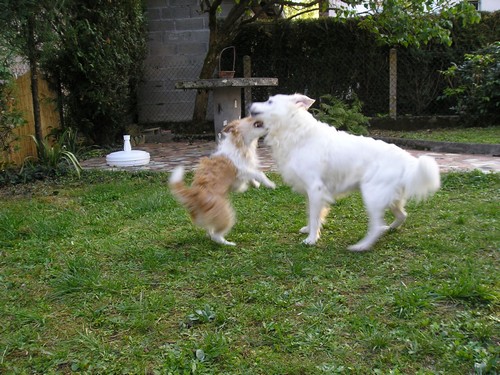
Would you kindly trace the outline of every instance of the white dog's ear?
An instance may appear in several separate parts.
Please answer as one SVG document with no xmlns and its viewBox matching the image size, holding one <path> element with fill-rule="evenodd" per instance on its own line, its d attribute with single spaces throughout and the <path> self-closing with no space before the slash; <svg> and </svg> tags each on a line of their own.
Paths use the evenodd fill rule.
<svg viewBox="0 0 500 375">
<path fill-rule="evenodd" d="M 307 109 L 316 101 L 304 95 L 300 94 L 294 94 L 293 97 L 294 100 L 296 105 L 299 107 L 303 107 L 303 108 Z"/>
</svg>

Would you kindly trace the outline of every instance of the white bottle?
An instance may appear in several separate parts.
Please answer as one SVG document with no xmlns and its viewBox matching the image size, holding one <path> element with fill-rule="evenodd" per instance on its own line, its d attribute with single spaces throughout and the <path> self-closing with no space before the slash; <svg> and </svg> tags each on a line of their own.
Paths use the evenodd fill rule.
<svg viewBox="0 0 500 375">
<path fill-rule="evenodd" d="M 130 135 L 124 135 L 124 151 L 127 152 L 131 151 Z"/>
</svg>

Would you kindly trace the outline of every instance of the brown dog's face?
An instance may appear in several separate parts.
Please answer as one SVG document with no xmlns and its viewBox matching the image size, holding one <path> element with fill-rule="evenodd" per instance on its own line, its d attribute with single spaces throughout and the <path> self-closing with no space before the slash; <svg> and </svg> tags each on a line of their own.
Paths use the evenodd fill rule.
<svg viewBox="0 0 500 375">
<path fill-rule="evenodd" d="M 235 136 L 240 136 L 246 141 L 244 142 L 248 144 L 254 140 L 262 137 L 267 134 L 267 130 L 264 126 L 262 121 L 259 121 L 251 117 L 246 117 L 239 120 L 235 120 L 230 123 L 223 128 L 222 133 L 226 135 L 232 134 Z"/>
</svg>

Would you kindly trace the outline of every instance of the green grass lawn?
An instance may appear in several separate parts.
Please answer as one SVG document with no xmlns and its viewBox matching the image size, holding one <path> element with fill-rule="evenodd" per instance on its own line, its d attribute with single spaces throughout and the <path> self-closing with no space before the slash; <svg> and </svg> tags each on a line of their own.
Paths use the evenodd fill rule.
<svg viewBox="0 0 500 375">
<path fill-rule="evenodd" d="M 432 129 L 413 131 L 396 131 L 386 130 L 370 129 L 370 135 L 374 137 L 378 136 L 393 137 L 424 140 L 453 142 L 472 143 L 496 144 L 500 144 L 500 126 L 491 126 L 493 127 L 477 128 L 460 128 L 438 129 Z"/>
<path fill-rule="evenodd" d="M 482 374 L 498 372 L 500 331 L 499 300 L 499 174 L 459 173 L 443 175 L 443 188 L 427 202 L 408 205 L 409 218 L 402 228 L 383 237 L 371 252 L 353 254 L 345 249 L 364 235 L 367 219 L 357 193 L 338 202 L 331 212 L 317 247 L 301 245 L 304 236 L 297 232 L 305 221 L 305 200 L 283 185 L 274 173 L 269 176 L 280 184 L 276 190 L 258 189 L 231 196 L 239 219 L 227 238 L 238 243 L 236 248 L 217 245 L 206 238 L 204 232 L 191 224 L 185 211 L 172 198 L 167 187 L 168 174 L 85 172 L 81 180 L 67 179 L 54 183 L 37 183 L 0 191 L 0 374 L 55 374 L 76 372 L 98 374 Z"/>
</svg>

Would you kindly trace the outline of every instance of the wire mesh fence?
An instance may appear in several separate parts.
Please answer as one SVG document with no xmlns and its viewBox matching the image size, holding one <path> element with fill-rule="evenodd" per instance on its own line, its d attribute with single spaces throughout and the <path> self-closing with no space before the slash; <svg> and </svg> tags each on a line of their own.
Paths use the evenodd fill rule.
<svg viewBox="0 0 500 375">
<path fill-rule="evenodd" d="M 302 92 L 317 100 L 324 94 L 331 94 L 344 99 L 350 98 L 355 93 L 362 102 L 364 114 L 370 116 L 388 115 L 390 111 L 390 93 L 389 51 L 376 57 L 364 58 L 360 56 L 345 56 L 345 61 L 341 64 L 325 64 L 321 62 L 313 62 L 298 66 L 289 66 L 286 60 L 274 61 L 273 65 L 280 68 L 269 69 L 269 65 L 256 61 L 252 61 L 252 77 L 277 77 L 280 84 L 276 87 L 264 87 L 252 88 L 252 101 L 266 100 L 268 96 L 278 93 L 287 93 Z M 446 86 L 445 80 L 440 71 L 444 70 L 451 64 L 436 56 L 429 62 L 429 57 L 406 51 L 397 51 L 397 66 L 395 108 L 397 115 L 435 115 L 450 114 L 451 103 L 443 96 L 443 91 Z M 197 80 L 201 67 L 201 63 L 179 64 L 164 67 L 153 66 L 146 69 L 144 82 L 139 91 L 139 122 L 144 124 L 178 122 L 190 121 L 193 113 L 196 90 L 180 90 L 175 88 L 176 81 Z M 208 105 L 208 120 L 212 119 L 211 105 Z M 353 64 L 353 60 L 364 59 L 364 64 Z M 242 68 L 238 66 L 236 76 L 242 77 Z M 327 69 L 329 74 L 323 74 Z"/>
<path fill-rule="evenodd" d="M 201 61 L 198 63 L 185 63 L 169 64 L 165 66 L 154 65 L 146 67 L 144 79 L 138 91 L 138 115 L 140 123 L 145 124 L 189 121 L 192 116 L 196 92 L 192 90 L 176 90 L 175 85 L 176 81 L 191 80 L 198 78 L 202 65 Z"/>
</svg>

